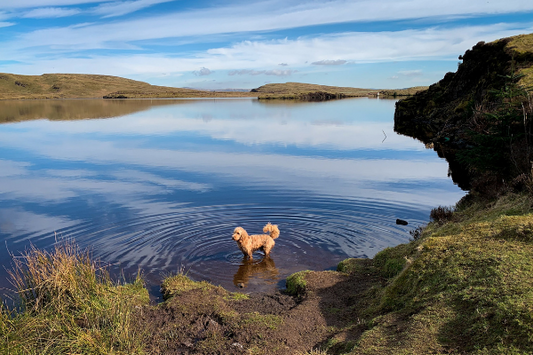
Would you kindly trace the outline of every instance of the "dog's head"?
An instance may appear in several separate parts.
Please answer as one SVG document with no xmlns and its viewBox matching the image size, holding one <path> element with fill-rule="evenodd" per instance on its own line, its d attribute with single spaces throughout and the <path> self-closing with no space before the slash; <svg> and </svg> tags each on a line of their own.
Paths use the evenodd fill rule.
<svg viewBox="0 0 533 355">
<path fill-rule="evenodd" d="M 241 227 L 238 227 L 234 229 L 233 236 L 232 235 L 233 240 L 238 241 L 242 238 L 248 235 L 245 229 Z"/>
</svg>

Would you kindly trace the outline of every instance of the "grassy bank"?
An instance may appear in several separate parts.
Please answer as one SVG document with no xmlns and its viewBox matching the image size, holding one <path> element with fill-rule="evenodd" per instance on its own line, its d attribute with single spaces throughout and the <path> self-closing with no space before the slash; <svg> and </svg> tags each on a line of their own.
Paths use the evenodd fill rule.
<svg viewBox="0 0 533 355">
<path fill-rule="evenodd" d="M 133 315 L 136 308 L 149 302 L 148 292 L 144 287 L 140 277 L 132 283 L 120 284 L 112 282 L 107 273 L 85 253 L 72 244 L 63 244 L 50 253 L 33 249 L 21 258 L 17 258 L 11 276 L 18 293 L 20 310 L 8 310 L 3 308 L 0 317 L 0 354 L 65 354 L 69 353 L 86 354 L 143 353 L 143 335 L 141 330 L 133 326 Z"/>
<path fill-rule="evenodd" d="M 112 282 L 107 273 L 85 253 L 70 244 L 63 245 L 48 253 L 33 249 L 21 258 L 17 258 L 11 273 L 20 298 L 18 311 L 3 309 L 0 318 L 0 353 L 15 354 L 169 354 L 180 353 L 213 354 L 528 354 L 533 352 L 533 199 L 530 195 L 510 194 L 494 200 L 468 199 L 453 207 L 441 207 L 432 211 L 433 222 L 422 230 L 416 230 L 410 243 L 383 250 L 372 259 L 348 259 L 340 263 L 337 271 L 302 271 L 287 278 L 287 292 L 267 295 L 234 293 L 205 282 L 195 282 L 180 274 L 167 277 L 161 287 L 166 301 L 158 305 L 150 305 L 141 277 L 128 284 Z"/>
<path fill-rule="evenodd" d="M 413 233 L 417 239 L 408 244 L 386 249 L 375 256 L 372 267 L 387 281 L 381 286 L 377 286 L 366 294 L 370 305 L 362 313 L 368 327 L 355 342 L 350 343 L 350 354 L 529 354 L 533 352 L 533 218 L 532 212 L 533 198 L 525 195 L 509 195 L 492 201 L 481 201 L 459 204 L 455 212 L 448 208 L 437 208 L 432 214 L 434 220 L 421 234 Z M 357 260 L 347 260 L 341 264 L 342 269 L 357 274 Z"/>
</svg>

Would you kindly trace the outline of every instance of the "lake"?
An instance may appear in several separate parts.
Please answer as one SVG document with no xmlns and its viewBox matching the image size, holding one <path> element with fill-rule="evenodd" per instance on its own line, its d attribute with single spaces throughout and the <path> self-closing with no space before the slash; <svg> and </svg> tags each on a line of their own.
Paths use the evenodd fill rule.
<svg viewBox="0 0 533 355">
<path fill-rule="evenodd" d="M 10 267 L 12 255 L 17 256 L 31 245 L 49 250 L 59 241 L 71 239 L 109 267 L 112 273 L 130 279 L 141 269 L 153 295 L 157 295 L 160 281 L 171 273 L 184 272 L 194 280 L 206 280 L 234 291 L 240 282 L 246 285 L 245 292 L 269 291 L 282 286 L 288 274 L 305 269 L 320 270 L 334 268 L 338 262 L 348 257 L 372 257 L 381 249 L 409 241 L 409 231 L 428 222 L 430 210 L 439 205 L 454 205 L 464 194 L 448 177 L 448 164 L 420 142 L 393 132 L 394 100 L 358 98 L 323 102 L 265 102 L 253 99 L 139 100 L 76 100 L 0 101 L 0 261 L 0 287 L 9 288 L 5 269 Z M 231 236 L 234 228 L 240 225 L 251 234 L 260 233 L 267 222 L 277 224 L 281 231 L 269 260 L 256 252 L 254 262 L 246 262 Z M 409 226 L 397 225 L 396 218 L 408 221 Z"/>
</svg>

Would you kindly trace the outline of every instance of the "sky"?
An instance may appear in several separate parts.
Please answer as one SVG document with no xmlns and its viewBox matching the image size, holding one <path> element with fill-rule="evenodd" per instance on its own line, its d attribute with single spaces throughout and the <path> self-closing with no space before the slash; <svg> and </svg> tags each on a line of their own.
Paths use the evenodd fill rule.
<svg viewBox="0 0 533 355">
<path fill-rule="evenodd" d="M 439 1 L 417 0 L 323 0 L 319 1 L 287 0 L 123 0 L 0 0 L 0 72 L 30 75 L 40 75 L 44 73 L 77 73 L 114 75 L 147 82 L 156 85 L 216 90 L 227 89 L 252 89 L 268 83 L 299 82 L 351 87 L 389 89 L 429 85 L 441 79 L 445 73 L 456 70 L 460 55 L 480 41 L 489 42 L 500 38 L 533 32 L 533 0 L 453 0 Z"/>
</svg>

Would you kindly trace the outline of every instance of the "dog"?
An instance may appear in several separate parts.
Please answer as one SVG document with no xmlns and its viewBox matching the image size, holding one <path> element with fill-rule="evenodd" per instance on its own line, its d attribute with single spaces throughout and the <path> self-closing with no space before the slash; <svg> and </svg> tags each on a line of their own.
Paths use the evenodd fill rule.
<svg viewBox="0 0 533 355">
<path fill-rule="evenodd" d="M 257 250 L 262 249 L 267 257 L 275 244 L 274 239 L 279 238 L 280 232 L 277 225 L 273 225 L 269 222 L 263 227 L 263 232 L 270 234 L 254 235 L 249 235 L 244 228 L 240 227 L 235 228 L 232 238 L 236 241 L 240 249 L 246 257 L 247 256 L 251 261 L 253 258 L 253 252 Z"/>
</svg>

